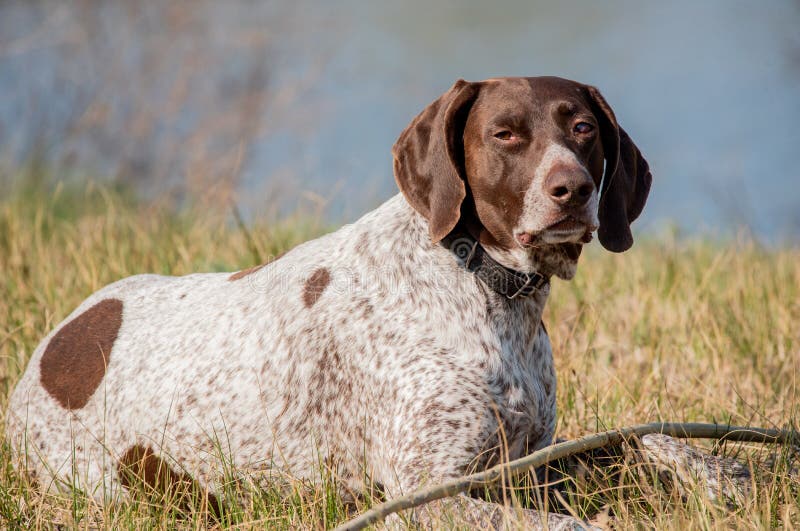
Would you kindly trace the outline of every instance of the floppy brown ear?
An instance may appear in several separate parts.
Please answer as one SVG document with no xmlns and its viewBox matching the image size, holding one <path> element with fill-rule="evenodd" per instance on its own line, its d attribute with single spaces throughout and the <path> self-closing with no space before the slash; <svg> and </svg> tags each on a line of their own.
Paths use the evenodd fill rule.
<svg viewBox="0 0 800 531">
<path fill-rule="evenodd" d="M 633 245 L 633 239 L 629 225 L 642 213 L 652 182 L 652 177 L 648 164 L 639 150 L 627 134 L 618 124 L 611 108 L 596 88 L 588 86 L 588 91 L 595 109 L 595 114 L 600 123 L 600 131 L 606 162 L 606 166 L 602 184 L 598 215 L 600 223 L 598 234 L 601 244 L 607 249 L 613 252 L 624 252 Z"/>
<path fill-rule="evenodd" d="M 477 97 L 479 84 L 458 80 L 447 92 L 423 110 L 401 134 L 393 148 L 395 178 L 399 188 L 410 205 L 428 221 L 430 238 L 436 243 L 453 230 L 459 219 L 461 203 L 466 196 L 463 165 L 463 132 L 469 110 Z"/>
</svg>

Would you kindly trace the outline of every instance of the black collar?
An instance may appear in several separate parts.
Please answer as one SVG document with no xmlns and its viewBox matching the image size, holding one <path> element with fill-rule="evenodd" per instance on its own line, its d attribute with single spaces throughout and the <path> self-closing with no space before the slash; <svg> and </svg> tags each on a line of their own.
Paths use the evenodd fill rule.
<svg viewBox="0 0 800 531">
<path fill-rule="evenodd" d="M 529 296 L 548 285 L 550 277 L 537 273 L 526 273 L 507 268 L 499 263 L 490 256 L 478 241 L 466 232 L 460 231 L 455 231 L 443 239 L 442 243 L 456 256 L 460 264 L 473 273 L 492 290 L 511 299 Z"/>
</svg>

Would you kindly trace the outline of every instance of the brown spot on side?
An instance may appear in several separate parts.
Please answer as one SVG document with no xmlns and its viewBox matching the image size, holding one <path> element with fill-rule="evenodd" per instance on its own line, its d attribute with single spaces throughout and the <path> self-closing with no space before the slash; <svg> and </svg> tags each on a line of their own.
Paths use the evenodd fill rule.
<svg viewBox="0 0 800 531">
<path fill-rule="evenodd" d="M 304 303 L 307 308 L 309 308 L 315 304 L 322 294 L 330 282 L 330 272 L 325 268 L 318 268 L 307 280 L 304 287 L 302 297 Z"/>
<path fill-rule="evenodd" d="M 215 495 L 208 493 L 188 474 L 175 472 L 165 461 L 157 456 L 151 448 L 139 445 L 133 445 L 123 454 L 118 465 L 117 470 L 120 481 L 124 487 L 130 491 L 139 488 L 147 495 L 161 501 L 168 500 L 175 503 L 184 511 L 190 508 L 195 500 L 204 502 L 210 513 L 217 517 L 221 514 L 222 507 Z"/>
<path fill-rule="evenodd" d="M 265 263 L 242 270 L 231 274 L 227 280 L 232 281 L 238 280 L 258 271 L 267 265 L 281 258 L 285 253 L 281 253 L 273 258 L 266 261 Z"/>
<path fill-rule="evenodd" d="M 95 391 L 104 377 L 113 345 L 117 337 L 122 321 L 123 302 L 117 299 L 106 299 L 93 306 L 61 328 L 49 342 L 41 359 L 40 366 L 40 381 L 45 390 L 66 409 L 74 410 L 84 407 Z"/>
</svg>

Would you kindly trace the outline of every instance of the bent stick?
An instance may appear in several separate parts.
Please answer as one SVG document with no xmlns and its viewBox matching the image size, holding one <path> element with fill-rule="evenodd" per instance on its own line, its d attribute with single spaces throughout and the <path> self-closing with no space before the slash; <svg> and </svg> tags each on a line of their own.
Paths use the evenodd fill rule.
<svg viewBox="0 0 800 531">
<path fill-rule="evenodd" d="M 784 430 L 697 423 L 651 423 L 616 429 L 549 446 L 522 458 L 498 465 L 484 471 L 453 479 L 444 483 L 424 488 L 407 495 L 387 501 L 340 525 L 333 531 L 356 531 L 383 520 L 391 514 L 479 487 L 495 483 L 506 477 L 512 477 L 525 473 L 530 469 L 575 454 L 609 446 L 617 445 L 631 438 L 657 433 L 664 434 L 679 438 L 695 438 L 724 439 L 741 442 L 800 444 L 800 434 L 791 430 Z"/>
</svg>

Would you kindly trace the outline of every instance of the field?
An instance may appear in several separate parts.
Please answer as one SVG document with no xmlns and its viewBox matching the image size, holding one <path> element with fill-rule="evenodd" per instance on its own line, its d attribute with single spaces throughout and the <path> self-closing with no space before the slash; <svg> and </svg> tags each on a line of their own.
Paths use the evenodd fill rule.
<svg viewBox="0 0 800 531">
<path fill-rule="evenodd" d="M 744 236 L 719 243 L 664 234 L 641 239 L 629 253 L 612 256 L 595 243 L 583 254 L 577 277 L 571 282 L 555 281 L 545 318 L 555 352 L 558 375 L 559 437 L 572 438 L 609 428 L 654 421 L 700 421 L 771 427 L 796 427 L 800 414 L 800 248 L 767 248 Z M 200 271 L 231 271 L 254 265 L 328 229 L 312 217 L 299 216 L 276 223 L 257 221 L 244 227 L 229 214 L 188 206 L 177 215 L 172 208 L 157 204 L 142 205 L 109 188 L 91 187 L 79 190 L 61 189 L 16 192 L 0 200 L 0 422 L 4 419 L 6 402 L 37 342 L 91 292 L 119 278 L 142 272 L 180 275 Z M 0 448 L 0 527 L 17 528 L 172 528 L 323 528 L 345 520 L 346 508 L 328 481 L 316 488 L 298 481 L 287 491 L 255 491 L 214 521 L 199 506 L 182 512 L 176 504 L 140 496 L 132 501 L 101 507 L 82 494 L 46 495 L 12 470 L 8 447 Z M 777 463 L 752 500 L 731 510 L 709 502 L 700 492 L 683 500 L 667 489 L 651 488 L 630 474 L 624 482 L 593 489 L 576 489 L 572 510 L 601 524 L 612 514 L 618 528 L 763 528 L 800 526 L 800 484 L 788 474 L 790 455 L 781 449 L 725 444 L 714 450 L 759 459 L 776 449 Z"/>
</svg>

